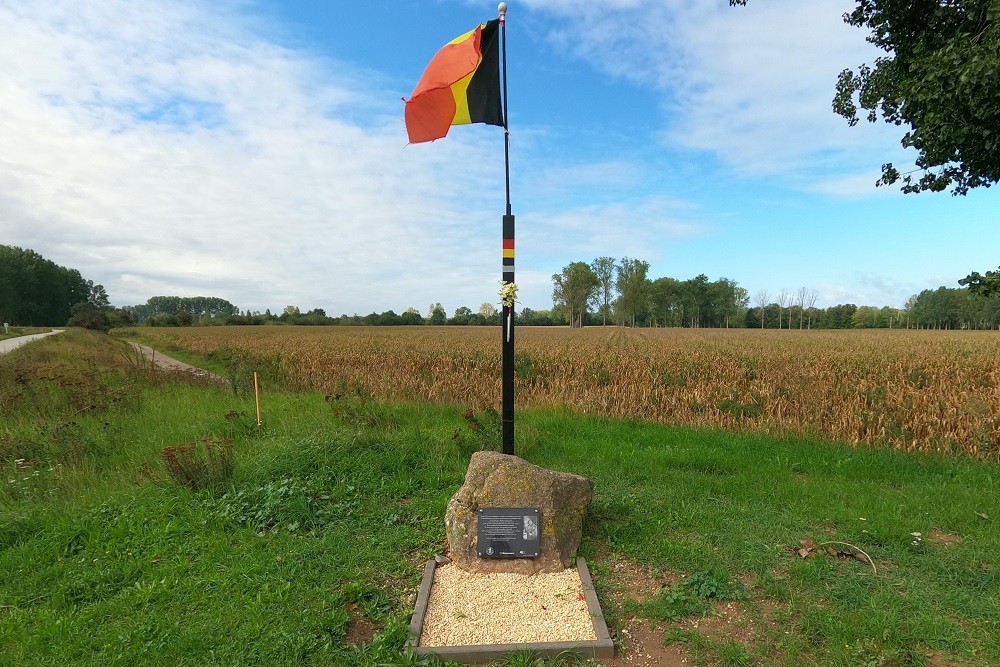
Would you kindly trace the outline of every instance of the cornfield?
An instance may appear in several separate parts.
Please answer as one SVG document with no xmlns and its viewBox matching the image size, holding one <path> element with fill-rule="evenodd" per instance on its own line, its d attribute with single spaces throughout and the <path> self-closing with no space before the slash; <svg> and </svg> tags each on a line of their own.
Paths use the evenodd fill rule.
<svg viewBox="0 0 1000 667">
<path fill-rule="evenodd" d="M 804 436 L 890 446 L 902 450 L 966 455 L 1000 461 L 1000 337 L 988 332 L 883 331 L 794 331 L 591 328 L 583 329 L 521 327 L 517 332 L 516 399 L 518 407 L 564 405 L 586 413 L 641 419 L 686 426 L 720 428 L 773 435 Z M 178 346 L 198 354 L 248 359 L 279 366 L 291 386 L 335 393 L 349 387 L 383 399 L 425 400 L 499 409 L 501 390 L 501 334 L 497 327 L 413 327 L 231 327 L 144 329 L 140 332 L 160 347 Z"/>
</svg>

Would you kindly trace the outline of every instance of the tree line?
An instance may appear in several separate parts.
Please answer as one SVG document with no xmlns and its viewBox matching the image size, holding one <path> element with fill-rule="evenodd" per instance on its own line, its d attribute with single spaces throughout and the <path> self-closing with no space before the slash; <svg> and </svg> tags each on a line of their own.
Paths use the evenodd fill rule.
<svg viewBox="0 0 1000 667">
<path fill-rule="evenodd" d="M 974 273 L 958 282 L 968 288 L 927 289 L 909 299 L 904 308 L 863 306 L 847 303 L 824 308 L 815 307 L 820 292 L 804 286 L 793 292 L 784 288 L 773 294 L 761 289 L 753 295 L 752 303 L 747 291 L 730 278 L 720 278 L 712 282 L 704 273 L 685 281 L 667 277 L 649 279 L 649 262 L 631 258 L 600 257 L 590 262 L 572 262 L 552 277 L 554 305 L 549 317 L 575 327 L 597 325 L 641 326 L 794 329 L 905 328 L 968 329 L 1000 329 L 1000 270 L 981 276 Z"/>
<path fill-rule="evenodd" d="M 84 278 L 78 270 L 60 266 L 32 250 L 13 246 L 0 245 L 0 321 L 20 326 L 64 326 L 74 318 L 83 318 L 94 312 L 109 308 L 108 296 L 104 287 Z"/>
<path fill-rule="evenodd" d="M 815 308 L 813 299 L 786 300 L 781 298 L 762 307 L 758 305 L 748 309 L 745 318 L 745 326 L 769 328 L 811 328 L 834 329 L 860 328 L 959 329 L 988 330 L 1000 328 L 1000 293 L 966 288 L 950 288 L 942 286 L 934 290 L 926 289 L 910 297 L 903 308 L 862 306 L 842 304 L 826 308 Z"/>
<path fill-rule="evenodd" d="M 860 306 L 848 303 L 817 309 L 818 291 L 803 287 L 796 291 L 781 290 L 773 295 L 762 289 L 753 296 L 753 307 L 746 290 L 727 277 L 711 281 L 704 273 L 685 281 L 669 277 L 650 279 L 648 262 L 633 258 L 600 257 L 590 262 L 572 262 L 553 276 L 553 307 L 549 310 L 522 309 L 518 315 L 519 325 L 590 325 L 828 329 L 867 328 L 1000 329 L 1000 268 L 983 276 L 973 273 L 958 282 L 966 287 L 927 289 L 911 297 L 903 308 Z M 112 308 L 105 287 L 83 278 L 79 271 L 59 266 L 33 251 L 0 244 L 0 321 L 22 326 L 81 326 L 99 330 L 135 324 L 162 326 L 291 324 L 296 325 L 382 326 L 413 325 L 498 326 L 501 318 L 496 304 L 484 303 L 476 310 L 462 305 L 450 317 L 441 303 L 431 303 L 425 315 L 412 306 L 401 313 L 390 310 L 380 313 L 328 316 L 321 307 L 303 312 L 297 306 L 288 306 L 280 313 L 243 311 L 225 299 L 214 297 L 154 296 L 141 305 Z"/>
<path fill-rule="evenodd" d="M 589 263 L 581 261 L 572 262 L 553 276 L 553 314 L 574 327 L 594 324 L 628 326 L 709 327 L 743 326 L 743 319 L 749 300 L 746 290 L 735 281 L 724 277 L 711 282 L 704 273 L 687 280 L 679 280 L 671 277 L 649 278 L 649 263 L 640 259 L 625 257 L 619 260 L 609 257 L 599 257 Z"/>
<path fill-rule="evenodd" d="M 223 318 L 219 317 L 195 321 L 182 315 L 176 316 L 166 315 L 149 319 L 146 324 L 152 326 L 188 326 L 193 324 L 262 325 L 332 326 L 403 326 L 426 325 L 487 326 L 500 324 L 500 312 L 495 304 L 483 303 L 476 312 L 467 306 L 458 307 L 450 317 L 441 303 L 432 303 L 425 315 L 413 306 L 400 313 L 390 310 L 362 315 L 358 314 L 330 316 L 320 307 L 303 312 L 298 306 L 289 305 L 280 313 L 274 313 L 269 309 L 264 312 L 238 311 Z M 525 307 L 518 315 L 518 324 L 542 326 L 561 324 L 560 320 L 554 318 L 549 310 L 535 310 Z"/>
<path fill-rule="evenodd" d="M 685 281 L 668 277 L 648 279 L 648 262 L 627 259 L 612 262 L 611 279 L 601 280 L 590 264 L 575 261 L 553 276 L 553 307 L 549 310 L 521 309 L 517 319 L 519 325 L 625 326 L 796 329 L 907 328 L 962 329 L 1000 329 L 1000 294 L 987 296 L 966 288 L 941 287 L 912 296 L 903 308 L 863 306 L 848 303 L 822 308 L 814 306 L 820 294 L 815 289 L 781 290 L 773 295 L 763 289 L 754 294 L 752 307 L 746 290 L 728 277 L 711 281 L 704 273 Z M 286 306 L 281 313 L 242 311 L 224 299 L 209 297 L 152 297 L 146 305 L 121 308 L 127 320 L 152 326 L 232 325 L 385 326 L 445 325 L 460 326 L 499 326 L 501 314 L 494 304 L 484 303 L 476 310 L 462 305 L 449 315 L 441 303 L 431 303 L 424 315 L 413 306 L 400 313 L 391 310 L 361 314 L 330 316 L 321 307 L 305 311 L 296 306 Z M 618 268 L 625 267 L 619 278 Z"/>
<path fill-rule="evenodd" d="M 188 326 L 194 324 L 222 324 L 240 313 L 239 309 L 227 300 L 216 297 L 205 297 L 155 296 L 148 299 L 145 304 L 127 306 L 123 309 L 135 324 L 154 326 Z"/>
</svg>

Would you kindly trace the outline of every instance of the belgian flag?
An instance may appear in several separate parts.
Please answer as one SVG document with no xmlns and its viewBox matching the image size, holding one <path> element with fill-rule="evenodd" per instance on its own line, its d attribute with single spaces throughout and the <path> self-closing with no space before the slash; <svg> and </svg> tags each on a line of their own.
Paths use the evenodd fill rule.
<svg viewBox="0 0 1000 667">
<path fill-rule="evenodd" d="M 499 19 L 493 19 L 456 38 L 440 49 L 425 70 L 405 107 L 405 122 L 410 143 L 426 142 L 445 137 L 452 125 L 476 123 L 504 126 L 500 89 L 499 62 Z"/>
</svg>

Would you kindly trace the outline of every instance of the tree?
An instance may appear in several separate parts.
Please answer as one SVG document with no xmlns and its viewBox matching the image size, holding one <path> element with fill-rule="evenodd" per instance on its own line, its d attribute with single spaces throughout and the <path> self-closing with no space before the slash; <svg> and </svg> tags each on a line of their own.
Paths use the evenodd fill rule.
<svg viewBox="0 0 1000 667">
<path fill-rule="evenodd" d="M 371 318 L 370 324 L 384 326 L 394 326 L 402 324 L 400 316 L 395 311 L 390 309 L 380 314 L 373 313 L 365 318 L 367 319 Z"/>
<path fill-rule="evenodd" d="M 715 327 L 746 326 L 746 309 L 749 303 L 748 292 L 733 280 L 723 277 L 711 283 L 703 273 L 684 282 L 668 277 L 659 278 L 646 283 L 648 316 L 651 324 L 667 326 Z"/>
<path fill-rule="evenodd" d="M 784 308 L 788 306 L 792 295 L 787 290 L 783 289 L 779 291 L 777 298 L 777 303 L 779 307 L 779 317 L 778 328 L 782 329 L 781 321 Z M 790 313 L 789 315 L 789 327 L 790 325 Z"/>
<path fill-rule="evenodd" d="M 87 302 L 99 309 L 110 308 L 109 297 L 104 286 L 100 284 L 96 284 L 91 280 L 86 281 L 88 291 Z"/>
<path fill-rule="evenodd" d="M 662 277 L 651 282 L 649 289 L 650 314 L 655 323 L 664 326 L 683 326 L 680 302 L 682 288 L 680 281 L 670 277 Z"/>
<path fill-rule="evenodd" d="M 814 289 L 809 289 L 806 294 L 805 302 L 808 315 L 808 323 L 807 328 L 811 330 L 815 311 L 815 304 L 819 297 L 818 291 Z"/>
<path fill-rule="evenodd" d="M 995 0 L 856 0 L 857 6 L 843 18 L 850 25 L 871 30 L 867 40 L 889 54 L 875 59 L 874 67 L 862 64 L 857 71 L 843 70 L 837 80 L 832 109 L 856 126 L 859 108 L 867 110 L 867 120 L 877 122 L 879 115 L 887 123 L 909 126 L 900 144 L 917 149 L 918 178 L 911 173 L 902 174 L 890 163 L 884 164 L 877 185 L 889 185 L 902 180 L 904 192 L 941 191 L 951 187 L 953 195 L 966 194 L 970 188 L 988 187 L 1000 179 L 1000 95 L 1000 11 Z M 730 0 L 730 5 L 746 5 L 748 0 Z"/>
<path fill-rule="evenodd" d="M 554 311 L 558 308 L 563 307 L 566 318 L 571 327 L 583 327 L 587 307 L 599 286 L 599 280 L 591 267 L 583 262 L 573 262 L 562 269 L 561 273 L 552 275 Z"/>
<path fill-rule="evenodd" d="M 809 289 L 803 285 L 797 292 L 796 295 L 799 311 L 799 330 L 803 329 L 805 310 L 807 301 L 809 297 Z"/>
<path fill-rule="evenodd" d="M 681 307 L 684 323 L 694 329 L 703 325 L 702 318 L 709 315 L 711 310 L 708 278 L 704 273 L 681 283 Z"/>
<path fill-rule="evenodd" d="M 647 296 L 649 292 L 649 282 L 647 278 L 649 263 L 641 260 L 624 257 L 620 262 L 617 268 L 615 286 L 619 296 L 615 303 L 615 308 L 620 324 L 629 319 L 634 328 L 637 317 L 644 313 L 647 305 Z"/>
<path fill-rule="evenodd" d="M 107 331 L 110 326 L 107 311 L 92 304 L 86 301 L 82 301 L 71 307 L 71 315 L 65 326 L 72 327 L 80 327 L 97 331 Z"/>
<path fill-rule="evenodd" d="M 760 310 L 760 314 L 761 328 L 764 329 L 764 321 L 765 309 L 768 304 L 769 296 L 768 291 L 761 289 L 755 295 L 754 302 Z"/>
<path fill-rule="evenodd" d="M 876 326 L 878 314 L 878 309 L 870 306 L 862 306 L 857 308 L 852 317 L 852 324 L 854 328 L 872 328 Z"/>
<path fill-rule="evenodd" d="M 497 315 L 498 311 L 496 307 L 491 303 L 485 302 L 481 304 L 479 310 L 479 314 L 485 319 L 489 319 Z"/>
<path fill-rule="evenodd" d="M 406 325 L 421 325 L 424 321 L 418 309 L 414 307 L 409 307 L 400 317 L 401 324 Z"/>
<path fill-rule="evenodd" d="M 838 305 L 827 308 L 824 314 L 823 321 L 825 328 L 840 329 L 852 328 L 853 324 L 853 316 L 857 310 L 857 306 L 853 304 L 838 304 Z"/>
<path fill-rule="evenodd" d="M 455 310 L 454 314 L 450 321 L 451 324 L 462 325 L 466 325 L 470 323 L 470 319 L 473 315 L 473 311 L 469 307 L 461 306 Z M 433 322 L 433 316 L 432 318 L 432 324 Z"/>
<path fill-rule="evenodd" d="M 430 306 L 428 318 L 432 325 L 444 325 L 447 321 L 447 316 L 444 307 L 438 302 Z"/>
<path fill-rule="evenodd" d="M 973 272 L 964 278 L 958 281 L 959 284 L 968 287 L 971 293 L 986 297 L 1000 296 L 1000 267 L 995 271 L 987 271 L 985 275 L 981 275 L 977 272 Z"/>
<path fill-rule="evenodd" d="M 89 301 L 92 283 L 83 278 L 77 270 L 59 266 L 33 251 L 11 246 L 0 245 L 0 321 L 29 326 L 63 326 L 72 315 L 71 310 L 75 304 Z"/>
<path fill-rule="evenodd" d="M 877 322 L 876 326 L 883 328 L 887 328 L 892 329 L 893 327 L 898 325 L 901 319 L 901 313 L 898 309 L 888 306 L 883 306 L 878 312 Z"/>
<path fill-rule="evenodd" d="M 615 259 L 610 257 L 599 257 L 592 261 L 590 266 L 598 280 L 599 286 L 594 298 L 598 311 L 602 316 L 602 325 L 606 326 L 608 317 L 611 312 L 611 305 L 616 265 Z"/>
<path fill-rule="evenodd" d="M 738 322 L 742 320 L 749 302 L 749 296 L 747 290 L 739 286 L 737 282 L 723 277 L 710 284 L 710 292 L 712 299 L 710 306 L 712 310 L 711 314 L 711 325 L 729 328 L 732 322 Z"/>
<path fill-rule="evenodd" d="M 109 328 L 125 327 L 135 325 L 128 311 L 124 308 L 119 308 L 117 309 L 109 309 L 105 310 L 108 320 Z"/>
<path fill-rule="evenodd" d="M 998 320 L 1000 299 L 972 293 L 965 289 L 948 288 L 943 286 L 935 290 L 924 290 L 907 301 L 910 321 L 918 328 L 952 329 L 961 328 L 992 328 L 1000 324 Z"/>
<path fill-rule="evenodd" d="M 875 123 L 880 115 L 886 123 L 909 126 L 900 143 L 918 150 L 916 162 L 920 175 L 902 174 L 890 163 L 884 164 L 878 185 L 887 185 L 902 181 L 904 192 L 941 191 L 951 187 L 953 195 L 966 194 L 970 188 L 993 185 L 1000 177 L 1000 75 L 1000 9 L 995 0 L 857 0 L 857 7 L 844 17 L 845 23 L 872 31 L 867 40 L 889 54 L 876 59 L 874 66 L 862 65 L 855 71 L 844 69 L 837 80 L 833 109 L 853 126 L 858 122 L 859 108 L 867 110 L 867 120 Z"/>
</svg>

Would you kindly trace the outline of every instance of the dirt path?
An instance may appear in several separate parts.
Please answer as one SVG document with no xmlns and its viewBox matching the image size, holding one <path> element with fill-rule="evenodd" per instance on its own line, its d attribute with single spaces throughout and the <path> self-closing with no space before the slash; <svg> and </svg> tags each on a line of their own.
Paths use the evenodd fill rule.
<svg viewBox="0 0 1000 667">
<path fill-rule="evenodd" d="M 185 372 L 190 373 L 198 377 L 206 378 L 221 382 L 226 382 L 225 378 L 211 373 L 207 371 L 169 357 L 147 346 L 133 342 L 130 343 L 133 348 L 142 354 L 144 358 L 153 362 L 156 366 L 165 370 Z"/>
</svg>

